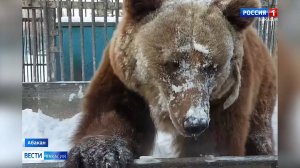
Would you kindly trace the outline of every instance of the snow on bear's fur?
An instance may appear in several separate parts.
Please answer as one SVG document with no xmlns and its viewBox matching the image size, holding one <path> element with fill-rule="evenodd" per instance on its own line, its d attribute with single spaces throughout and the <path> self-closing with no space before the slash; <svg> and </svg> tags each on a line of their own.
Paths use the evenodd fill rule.
<svg viewBox="0 0 300 168">
<path fill-rule="evenodd" d="M 118 26 L 111 41 L 104 52 L 102 64 L 94 78 L 85 96 L 83 107 L 83 118 L 74 137 L 74 146 L 71 150 L 69 159 L 66 164 L 67 167 L 100 167 L 104 165 L 126 167 L 133 159 L 142 155 L 149 155 L 152 149 L 156 131 L 162 131 L 172 134 L 174 138 L 174 148 L 180 157 L 200 156 L 202 154 L 227 155 L 249 155 L 272 154 L 273 148 L 271 118 L 276 96 L 276 83 L 272 61 L 264 45 L 251 26 L 253 19 L 239 17 L 240 7 L 258 7 L 259 3 L 255 0 L 125 0 L 123 4 L 124 17 Z"/>
</svg>

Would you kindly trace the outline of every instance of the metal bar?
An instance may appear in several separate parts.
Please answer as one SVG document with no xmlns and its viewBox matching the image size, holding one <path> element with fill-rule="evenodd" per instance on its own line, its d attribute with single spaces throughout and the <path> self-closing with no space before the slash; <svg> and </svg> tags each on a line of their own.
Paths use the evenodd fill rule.
<svg viewBox="0 0 300 168">
<path fill-rule="evenodd" d="M 267 20 L 265 20 L 265 28 L 264 33 L 265 31 L 264 37 L 264 41 L 266 45 L 267 47 L 268 45 L 268 40 L 269 36 L 268 38 L 269 32 L 269 21 Z"/>
<path fill-rule="evenodd" d="M 116 13 L 116 26 L 119 22 L 119 11 L 120 13 L 119 4 L 119 0 L 117 0 L 115 1 L 116 9 L 115 7 Z"/>
<path fill-rule="evenodd" d="M 92 4 L 93 2 L 92 15 L 92 54 L 93 66 L 93 70 L 94 74 L 96 70 L 96 42 L 95 37 L 96 39 L 95 35 L 96 37 L 95 22 L 95 4 L 94 0 L 91 0 Z"/>
<path fill-rule="evenodd" d="M 68 4 L 67 10 L 68 20 L 68 25 L 69 41 L 69 49 L 70 65 L 70 80 L 73 81 L 74 81 L 74 61 L 73 46 L 73 42 L 72 25 L 72 16 L 71 12 L 72 4 L 71 0 L 67 0 Z"/>
<path fill-rule="evenodd" d="M 41 60 L 41 26 L 39 17 L 38 13 L 40 12 L 39 9 L 36 9 L 37 17 L 36 15 L 37 27 L 37 76 L 38 82 L 42 82 L 41 70 L 41 66 L 39 65 Z"/>
<path fill-rule="evenodd" d="M 49 43 L 51 67 L 51 75 L 52 81 L 57 81 L 56 74 L 57 74 L 56 71 L 57 70 L 56 65 L 56 55 L 58 52 L 58 50 L 56 48 L 55 43 L 56 29 L 55 25 L 57 24 L 55 22 L 56 18 L 56 14 L 55 9 L 51 8 L 49 10 L 48 16 L 49 22 L 48 20 L 49 28 Z"/>
<path fill-rule="evenodd" d="M 43 82 L 46 82 L 47 71 L 46 73 L 45 68 L 45 64 L 46 66 L 45 57 L 46 57 L 45 54 L 44 39 L 44 30 L 42 26 L 43 24 L 43 19 L 40 20 L 41 28 L 41 39 L 42 43 L 41 41 L 42 55 L 42 61 L 44 65 L 42 67 L 43 76 L 42 74 L 43 78 Z M 43 10 L 41 7 L 40 12 L 40 18 L 43 18 Z"/>
<path fill-rule="evenodd" d="M 32 57 L 32 46 L 30 38 L 31 38 L 31 31 L 32 31 L 31 29 L 30 22 L 28 22 L 28 31 L 29 35 L 28 33 L 29 45 L 29 59 L 28 59 L 31 64 L 33 62 Z M 28 67 L 30 68 L 30 78 L 29 82 L 32 82 L 33 76 L 32 77 L 33 71 L 32 66 Z M 27 17 L 30 18 L 30 9 L 27 9 Z"/>
<path fill-rule="evenodd" d="M 104 37 L 105 43 L 106 45 L 108 41 L 107 34 L 107 20 L 108 14 L 107 16 L 108 8 L 108 0 L 104 0 L 104 4 L 105 2 L 104 7 L 104 34 L 105 32 Z"/>
<path fill-rule="evenodd" d="M 28 62 L 27 58 L 28 60 L 27 56 L 28 52 L 28 37 L 27 39 L 28 35 L 27 26 L 27 22 L 26 20 L 24 21 L 25 25 L 25 29 L 24 27 L 25 35 L 25 47 L 24 51 L 25 49 L 25 54 L 23 56 L 24 61 L 23 64 L 27 63 Z M 28 70 L 24 64 L 24 71 L 28 72 L 25 74 L 27 74 L 25 78 L 24 76 L 24 82 L 28 82 L 29 80 L 28 74 L 29 74 Z"/>
<path fill-rule="evenodd" d="M 24 73 L 25 70 L 24 65 L 25 67 L 24 62 L 24 54 L 26 53 L 25 49 L 27 48 L 24 47 L 25 45 L 24 37 L 26 37 L 26 33 L 24 36 L 25 31 L 24 33 L 24 22 L 22 22 L 22 48 L 23 46 L 22 53 L 22 81 L 25 82 L 25 71 Z"/>
<path fill-rule="evenodd" d="M 275 56 L 275 52 L 278 52 L 278 47 L 277 49 L 278 45 L 278 40 L 277 42 L 278 38 L 277 40 L 278 36 L 277 32 L 278 28 L 278 20 L 277 22 L 276 20 L 275 24 L 274 28 L 275 26 L 274 33 L 275 31 L 274 36 L 274 40 L 275 38 L 274 43 L 274 49 L 275 49 L 274 54 Z M 277 53 L 276 54 L 277 56 Z"/>
<path fill-rule="evenodd" d="M 32 66 L 34 64 L 29 63 L 27 64 L 26 62 L 24 65 Z M 41 63 L 39 64 L 35 64 L 41 66 L 46 64 Z"/>
<path fill-rule="evenodd" d="M 85 7 L 85 17 L 87 17 L 87 9 Z M 86 0 L 84 0 L 84 3 L 86 3 Z"/>
<path fill-rule="evenodd" d="M 84 43 L 84 34 L 83 19 L 83 7 L 82 5 L 80 9 L 79 8 L 80 24 L 80 42 L 81 58 L 81 62 L 82 68 L 81 66 L 82 72 L 82 81 L 85 81 L 85 59 L 84 61 L 85 57 L 84 48 L 85 48 Z M 82 0 L 79 0 L 79 2 L 83 5 L 82 2 L 83 4 Z"/>
<path fill-rule="evenodd" d="M 32 51 L 33 57 L 33 82 L 37 82 L 37 68 L 36 64 L 37 58 L 37 49 L 38 51 L 37 44 L 37 35 L 36 18 L 36 10 L 34 9 L 32 9 L 32 32 L 31 36 L 32 46 L 33 48 L 32 49 L 33 53 Z"/>
<path fill-rule="evenodd" d="M 74 18 L 75 15 L 75 11 L 74 13 L 75 9 L 75 8 L 72 7 L 72 15 Z M 72 0 L 72 5 L 74 2 L 74 0 Z"/>
<path fill-rule="evenodd" d="M 61 74 L 60 73 L 61 79 L 61 81 L 64 81 L 65 80 L 64 73 L 64 60 L 63 43 L 63 35 L 61 22 L 62 12 L 61 4 L 61 0 L 59 0 L 58 5 L 58 10 L 57 15 L 58 13 L 58 32 L 59 38 L 58 42 L 59 48 L 60 66 L 60 70 Z"/>
<path fill-rule="evenodd" d="M 48 22 L 48 15 L 47 0 L 44 0 L 43 3 L 43 9 L 44 13 L 43 17 L 44 25 L 44 38 L 45 36 L 44 40 L 45 50 L 46 55 L 47 71 L 47 82 L 48 82 L 52 81 L 51 76 L 51 68 L 50 57 L 49 46 L 50 48 L 49 43 L 49 34 L 48 25 L 49 27 Z"/>
</svg>

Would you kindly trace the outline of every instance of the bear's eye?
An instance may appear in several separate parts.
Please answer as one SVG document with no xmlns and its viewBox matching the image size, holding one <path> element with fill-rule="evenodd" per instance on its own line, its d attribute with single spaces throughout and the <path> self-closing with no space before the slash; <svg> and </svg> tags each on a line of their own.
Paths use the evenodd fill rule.
<svg viewBox="0 0 300 168">
<path fill-rule="evenodd" d="M 210 75 L 215 73 L 216 71 L 216 67 L 213 65 L 210 65 L 203 67 L 203 71 Z"/>
<path fill-rule="evenodd" d="M 180 65 L 178 62 L 170 61 L 167 62 L 163 64 L 166 69 L 172 71 L 174 71 L 178 69 Z"/>
</svg>

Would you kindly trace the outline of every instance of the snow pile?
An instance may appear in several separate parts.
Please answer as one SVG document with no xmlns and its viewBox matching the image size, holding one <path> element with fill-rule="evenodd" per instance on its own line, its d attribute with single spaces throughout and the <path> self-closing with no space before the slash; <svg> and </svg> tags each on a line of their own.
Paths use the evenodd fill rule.
<svg viewBox="0 0 300 168">
<path fill-rule="evenodd" d="M 61 120 L 47 116 L 40 111 L 38 112 L 34 112 L 30 109 L 22 110 L 22 136 L 23 140 L 26 138 L 48 138 L 48 148 L 27 148 L 23 147 L 23 150 L 32 151 L 32 150 L 41 151 L 45 150 L 52 151 L 67 151 L 71 148 L 70 141 L 73 134 L 81 118 L 81 113 L 77 114 L 71 118 L 63 120 Z M 156 139 L 155 149 L 153 152 L 153 156 L 158 157 L 162 157 L 166 156 L 171 157 L 175 157 L 174 152 L 172 149 L 172 136 L 168 134 L 162 132 L 158 132 Z"/>
<path fill-rule="evenodd" d="M 272 118 L 272 123 L 273 133 L 274 147 L 274 151 L 277 156 L 278 154 L 278 101 L 277 99 L 276 105 L 274 109 L 273 115 Z"/>
<path fill-rule="evenodd" d="M 177 157 L 176 148 L 175 150 L 172 144 L 173 140 L 173 138 L 171 134 L 170 134 L 158 131 L 157 133 L 155 142 L 153 151 L 152 156 L 156 158 L 173 158 Z"/>
<path fill-rule="evenodd" d="M 63 120 L 56 119 L 48 116 L 40 112 L 34 112 L 30 109 L 22 110 L 22 136 L 23 140 L 26 138 L 48 138 L 48 148 L 27 148 L 23 147 L 23 150 L 31 150 L 44 151 L 45 149 L 49 151 L 68 151 L 70 148 L 70 141 L 73 134 L 78 124 L 79 120 L 81 116 L 81 112 L 77 114 L 71 118 Z"/>
</svg>

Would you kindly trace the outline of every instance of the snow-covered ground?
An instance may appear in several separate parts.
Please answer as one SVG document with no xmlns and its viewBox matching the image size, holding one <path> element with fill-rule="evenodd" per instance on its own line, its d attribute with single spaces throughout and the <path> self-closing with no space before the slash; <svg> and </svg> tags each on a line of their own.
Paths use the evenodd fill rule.
<svg viewBox="0 0 300 168">
<path fill-rule="evenodd" d="M 80 112 L 71 118 L 63 120 L 61 120 L 47 116 L 41 112 L 34 112 L 30 109 L 22 110 L 22 131 L 23 147 L 23 151 L 67 151 L 71 148 L 70 143 L 71 137 L 75 130 L 80 118 Z M 28 148 L 24 147 L 24 138 L 48 138 L 48 148 L 41 147 L 33 148 Z M 31 162 L 40 162 L 38 161 L 26 161 L 25 163 Z M 23 160 L 24 164 L 25 161 Z"/>
<path fill-rule="evenodd" d="M 71 137 L 75 130 L 81 117 L 81 113 L 77 114 L 71 118 L 63 120 L 56 119 L 48 116 L 39 111 L 40 112 L 34 112 L 30 109 L 22 110 L 22 138 L 48 138 L 49 147 L 45 149 L 46 148 L 30 148 L 30 149 L 23 147 L 23 151 L 30 151 L 34 150 L 39 151 L 67 151 L 71 148 L 70 143 Z M 176 154 L 175 154 L 171 144 L 172 140 L 172 136 L 168 134 L 162 132 L 158 132 L 156 139 L 155 147 L 153 152 L 153 156 L 158 158 L 167 157 L 176 157 Z M 277 153 L 277 138 L 278 132 L 277 125 L 278 127 L 277 117 L 277 105 L 272 119 L 273 125 L 274 136 L 276 148 Z"/>
</svg>

